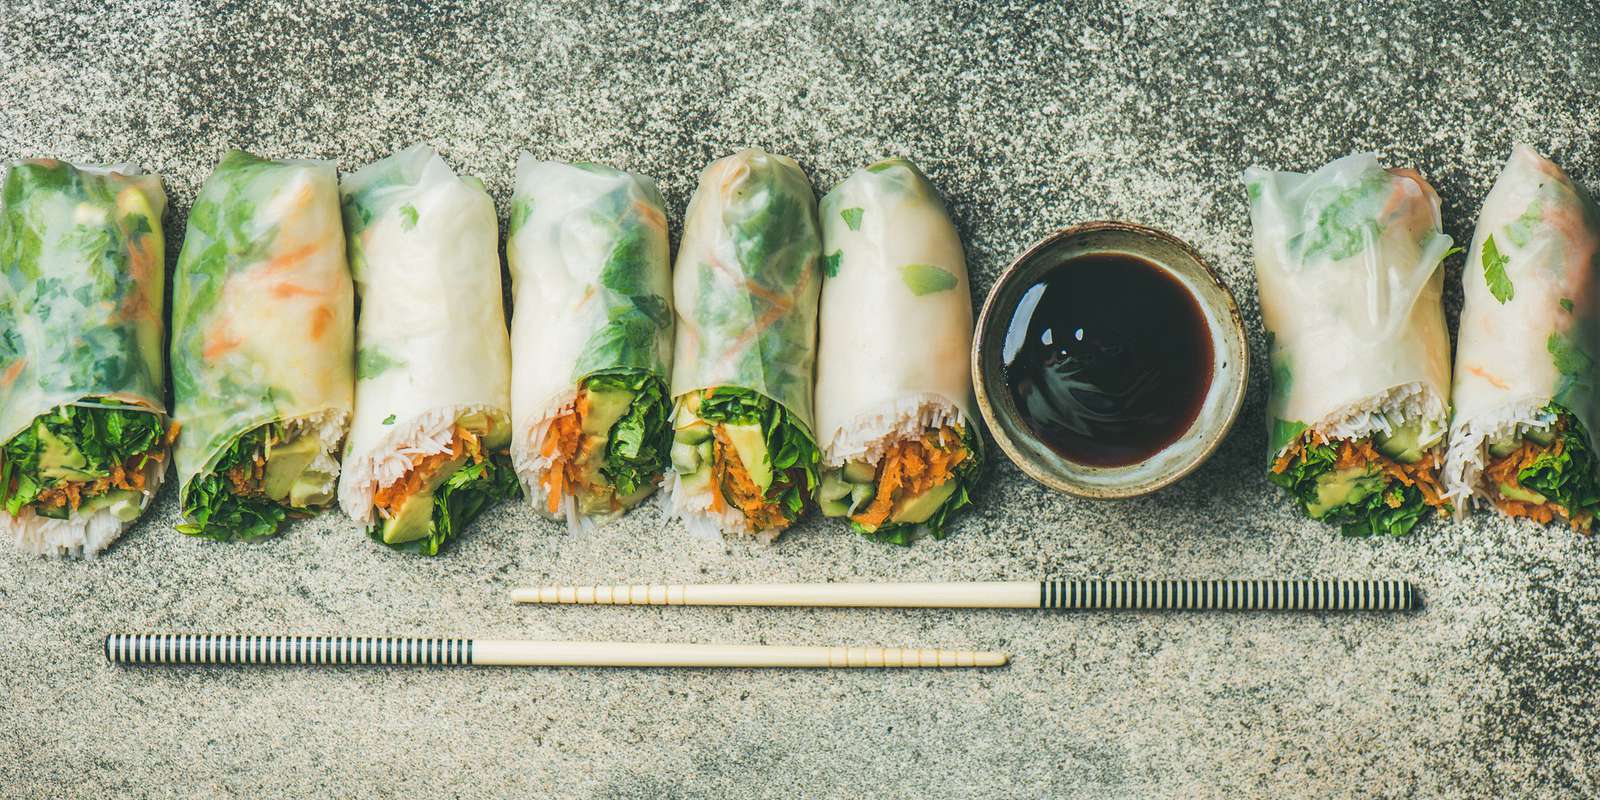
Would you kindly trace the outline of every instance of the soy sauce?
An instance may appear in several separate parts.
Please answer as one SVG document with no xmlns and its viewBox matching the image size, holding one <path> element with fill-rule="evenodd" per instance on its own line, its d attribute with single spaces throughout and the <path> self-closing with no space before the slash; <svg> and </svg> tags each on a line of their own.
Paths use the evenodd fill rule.
<svg viewBox="0 0 1600 800">
<path fill-rule="evenodd" d="M 1110 253 L 1075 257 L 1055 267 L 1025 292 L 1010 321 L 1003 354 L 1006 381 L 1020 416 L 1036 436 L 1067 460 L 1089 466 L 1120 467 L 1144 461 L 1173 443 L 1186 432 L 1197 417 L 1212 380 L 1213 355 L 1208 324 L 1195 296 L 1166 270 L 1133 255 Z"/>
</svg>

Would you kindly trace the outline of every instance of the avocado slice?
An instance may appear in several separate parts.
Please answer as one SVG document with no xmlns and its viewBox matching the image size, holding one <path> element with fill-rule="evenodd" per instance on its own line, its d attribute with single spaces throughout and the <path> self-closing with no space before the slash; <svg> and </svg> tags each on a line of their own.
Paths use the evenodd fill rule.
<svg viewBox="0 0 1600 800">
<path fill-rule="evenodd" d="M 954 494 L 960 482 L 952 477 L 916 497 L 904 498 L 897 502 L 891 512 L 889 519 L 890 523 L 905 524 L 919 524 L 927 522 Z"/>
<path fill-rule="evenodd" d="M 1497 488 L 1500 495 L 1508 500 L 1536 504 L 1546 503 L 1548 498 L 1537 492 L 1509 483 L 1498 483 Z"/>
<path fill-rule="evenodd" d="M 751 479 L 760 490 L 764 492 L 771 486 L 773 478 L 771 463 L 767 456 L 767 451 L 763 429 L 759 423 L 736 424 L 732 423 L 724 423 L 723 428 Z"/>
<path fill-rule="evenodd" d="M 468 456 L 464 454 L 440 465 L 438 469 L 418 491 L 405 499 L 392 517 L 383 521 L 382 533 L 385 544 L 394 544 L 412 541 L 425 537 L 432 531 L 432 515 L 434 491 L 464 466 L 468 460 Z"/>
<path fill-rule="evenodd" d="M 406 499 L 393 516 L 382 523 L 382 538 L 384 543 L 393 545 L 417 540 L 426 537 L 432 529 L 433 493 L 431 489 L 413 494 Z"/>
<path fill-rule="evenodd" d="M 39 458 L 40 476 L 47 479 L 91 480 L 98 476 L 84 471 L 87 466 L 86 457 L 75 445 L 57 436 L 41 421 L 36 424 L 35 431 L 42 447 Z"/>
<path fill-rule="evenodd" d="M 291 485 L 288 496 L 290 505 L 299 508 L 321 507 L 332 501 L 336 487 L 336 475 L 318 469 L 313 465 L 300 474 Z"/>
<path fill-rule="evenodd" d="M 588 389 L 589 409 L 582 419 L 581 432 L 585 435 L 607 437 L 612 428 L 629 410 L 634 399 L 634 393 L 622 390 L 597 391 Z"/>
<path fill-rule="evenodd" d="M 819 500 L 819 509 L 826 517 L 844 517 L 848 515 L 849 507 L 846 500 Z"/>
<path fill-rule="evenodd" d="M 1421 427 L 1419 422 L 1409 422 L 1394 427 L 1389 433 L 1377 433 L 1374 437 L 1375 446 L 1381 453 L 1398 462 L 1405 463 L 1415 463 L 1422 458 L 1422 448 L 1420 440 Z"/>
<path fill-rule="evenodd" d="M 688 445 L 695 445 L 708 441 L 712 437 L 709 425 L 702 420 L 696 420 L 686 425 L 678 428 L 674 431 L 674 440 Z"/>
<path fill-rule="evenodd" d="M 286 442 L 281 442 L 273 446 L 268 453 L 263 482 L 263 490 L 267 497 L 280 504 L 290 497 L 291 489 L 321 451 L 321 440 L 315 436 L 305 435 Z"/>
<path fill-rule="evenodd" d="M 484 449 L 499 450 L 508 447 L 510 443 L 510 428 L 508 423 L 500 416 L 480 411 L 474 411 L 462 415 L 456 419 L 456 425 L 479 436 Z"/>
<path fill-rule="evenodd" d="M 1307 504 L 1307 512 L 1313 519 L 1320 519 L 1334 508 L 1344 505 L 1357 503 L 1384 488 L 1384 481 L 1380 475 L 1366 467 L 1351 467 L 1325 473 L 1317 478 L 1317 495 L 1315 501 Z"/>
</svg>

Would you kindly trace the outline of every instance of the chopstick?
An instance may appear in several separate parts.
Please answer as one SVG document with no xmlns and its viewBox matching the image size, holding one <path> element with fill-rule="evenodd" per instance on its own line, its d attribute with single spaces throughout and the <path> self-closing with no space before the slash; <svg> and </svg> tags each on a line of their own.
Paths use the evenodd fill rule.
<svg viewBox="0 0 1600 800">
<path fill-rule="evenodd" d="M 627 667 L 754 668 L 858 668 L 997 667 L 1009 663 L 1009 654 L 989 651 L 881 647 L 775 646 L 598 642 L 554 642 L 449 638 L 433 638 L 157 633 L 109 634 L 103 642 L 106 661 L 118 665 L 307 665 Z"/>
<path fill-rule="evenodd" d="M 529 604 L 764 606 L 943 608 L 1027 608 L 1068 610 L 1281 611 L 1408 611 L 1418 607 L 1415 589 L 1407 580 L 1079 580 L 1070 581 L 939 583 L 716 584 L 686 585 L 548 586 L 513 590 L 513 602 Z"/>
</svg>

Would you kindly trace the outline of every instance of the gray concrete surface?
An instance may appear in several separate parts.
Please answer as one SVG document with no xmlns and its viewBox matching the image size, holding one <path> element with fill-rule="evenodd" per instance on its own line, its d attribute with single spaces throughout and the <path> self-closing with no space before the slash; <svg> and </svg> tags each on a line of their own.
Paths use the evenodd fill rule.
<svg viewBox="0 0 1600 800">
<path fill-rule="evenodd" d="M 1146 500 L 1101 505 L 1050 494 L 1002 462 L 988 471 L 979 505 L 948 541 L 902 550 L 873 545 L 814 521 L 773 547 L 697 544 L 648 508 L 589 538 L 573 538 L 522 509 L 498 509 L 446 556 L 428 562 L 384 551 L 334 515 L 299 523 L 262 546 L 223 546 L 176 535 L 172 493 L 98 563 L 0 558 L 0 795 L 29 797 L 410 796 L 696 797 L 701 796 L 1595 796 L 1600 776 L 1599 677 L 1600 543 L 1560 530 L 1479 517 L 1396 540 L 1352 541 L 1296 516 L 1261 476 L 1262 370 L 1240 426 L 1217 457 L 1191 478 Z M 134 161 L 168 176 L 170 261 L 196 187 L 230 144 L 273 156 L 333 157 L 347 170 L 420 139 L 437 144 L 458 167 L 482 175 L 505 209 L 516 152 L 609 162 L 656 176 L 677 221 L 701 166 L 749 143 L 797 157 L 821 190 L 881 154 L 911 156 L 944 192 L 965 238 L 977 292 L 1026 244 L 1064 223 L 1116 217 L 1160 226 L 1190 241 L 1224 273 L 1251 321 L 1255 355 L 1262 355 L 1239 170 L 1252 163 L 1306 169 L 1361 147 L 1423 170 L 1443 195 L 1448 231 L 1461 240 L 1513 139 L 1527 140 L 1591 183 L 1600 179 L 1600 10 L 1593 2 L 1352 4 L 1111 2 L 1062 11 L 1019 5 L 856 2 L 818 5 L 442 4 L 435 11 L 362 2 L 168 3 L 48 5 L 11 0 L 0 18 L 0 155 Z M 504 602 L 513 585 L 548 582 L 1033 578 L 1037 576 L 1411 576 L 1426 590 L 1428 610 L 1411 616 L 1191 616 L 919 611 L 517 609 Z M 351 632 L 583 639 L 963 645 L 1013 650 L 1014 665 L 992 672 L 807 672 L 113 669 L 99 660 L 105 632 L 144 629 Z"/>
</svg>

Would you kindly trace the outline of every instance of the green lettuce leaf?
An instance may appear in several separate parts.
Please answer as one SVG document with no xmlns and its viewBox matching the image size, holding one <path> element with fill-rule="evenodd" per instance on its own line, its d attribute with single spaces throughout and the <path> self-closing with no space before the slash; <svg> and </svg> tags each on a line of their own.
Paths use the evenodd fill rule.
<svg viewBox="0 0 1600 800">
<path fill-rule="evenodd" d="M 175 527 L 180 533 L 225 542 L 256 541 L 274 535 L 291 510 L 265 497 L 259 496 L 246 497 L 234 494 L 224 475 L 229 469 L 249 462 L 265 450 L 269 437 L 274 440 L 282 437 L 281 425 L 274 423 L 260 426 L 239 437 L 225 452 L 210 471 L 193 479 L 181 511 L 186 520 Z"/>
<path fill-rule="evenodd" d="M 1586 513 L 1592 516 L 1600 507 L 1600 482 L 1596 476 L 1596 462 L 1584 427 L 1577 418 L 1558 405 L 1550 404 L 1544 412 L 1558 416 L 1559 437 L 1563 445 L 1559 454 L 1550 450 L 1542 454 L 1531 464 L 1518 472 L 1517 481 L 1523 487 L 1537 492 L 1552 502 L 1568 510 L 1570 516 L 1578 517 Z"/>
<path fill-rule="evenodd" d="M 1486 284 L 1491 294 L 1499 303 L 1503 304 L 1514 298 L 1515 293 L 1514 287 L 1506 271 L 1510 258 L 1500 253 L 1492 235 L 1485 240 L 1482 263 Z"/>
<path fill-rule="evenodd" d="M 611 484 L 619 498 L 632 495 L 642 487 L 648 485 L 664 472 L 672 439 L 669 404 L 666 399 L 666 387 L 659 377 L 651 373 L 633 370 L 602 373 L 588 377 L 586 384 L 590 389 L 625 390 L 635 395 L 628 411 L 612 428 L 606 447 L 606 457 L 601 472 Z"/>
</svg>

